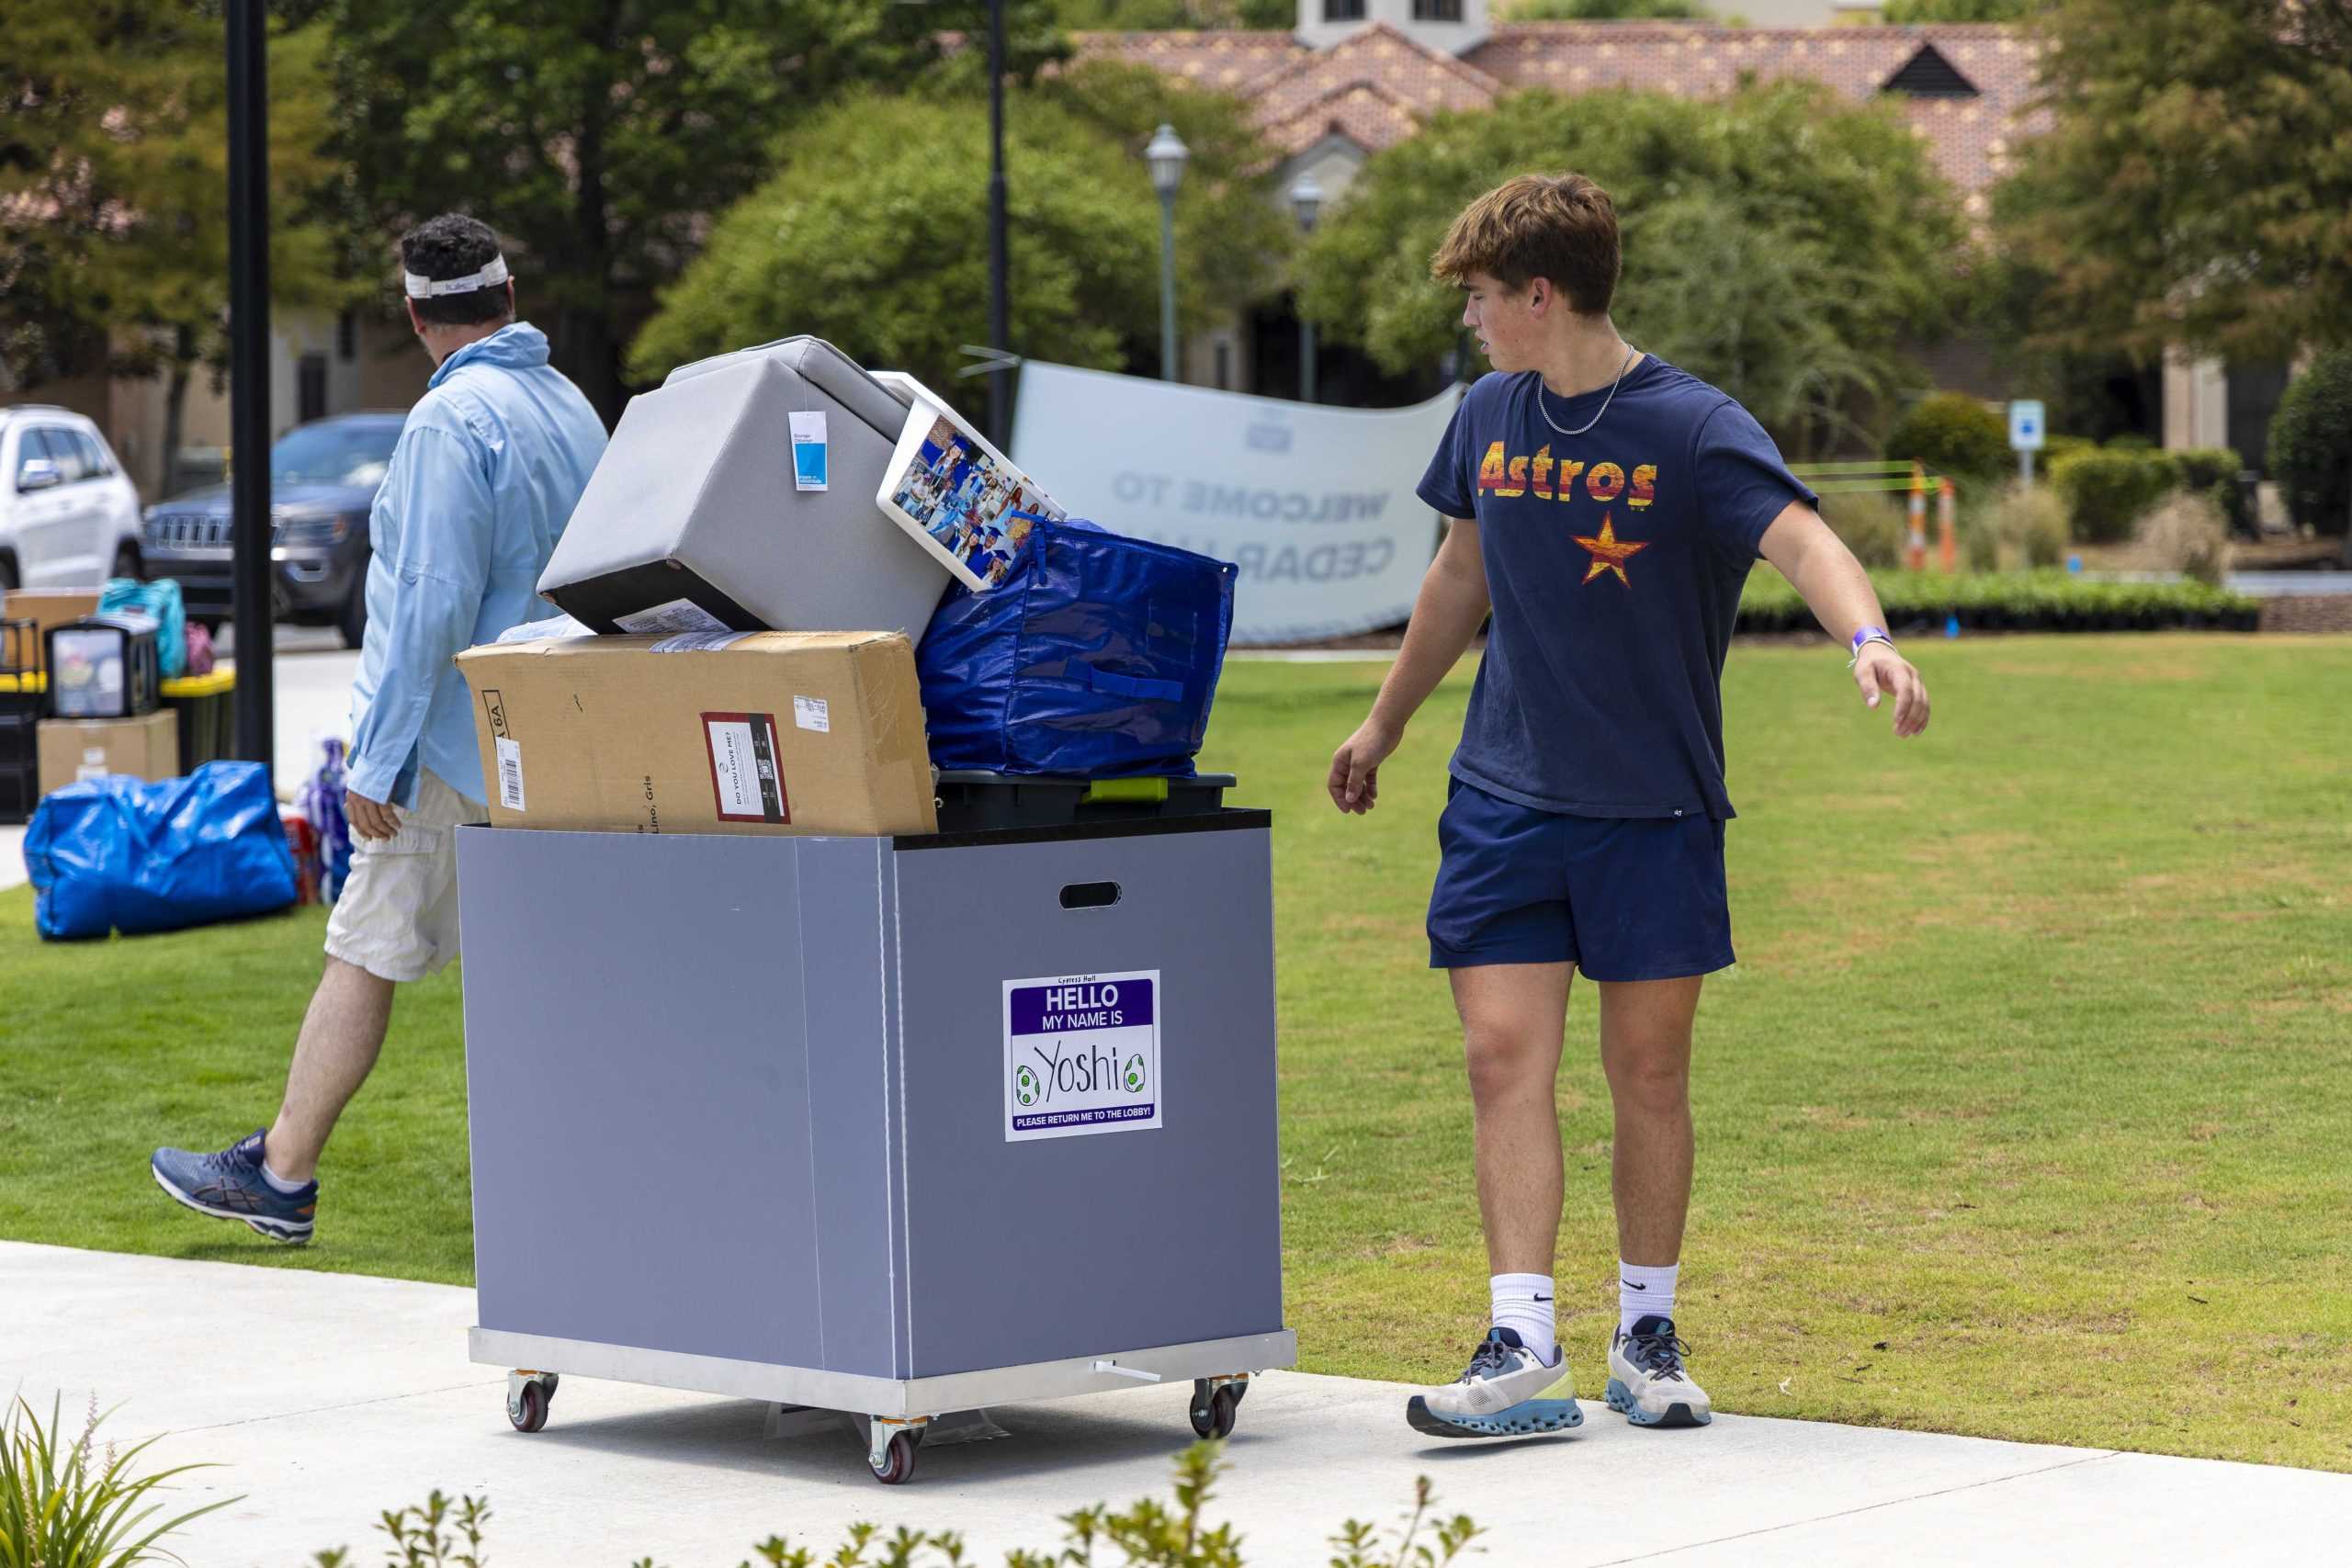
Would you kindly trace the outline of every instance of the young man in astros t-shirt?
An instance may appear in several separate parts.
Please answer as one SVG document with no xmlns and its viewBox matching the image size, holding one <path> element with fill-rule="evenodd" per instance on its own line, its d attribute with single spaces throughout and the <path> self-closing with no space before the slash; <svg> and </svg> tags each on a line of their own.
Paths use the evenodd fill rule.
<svg viewBox="0 0 2352 1568">
<path fill-rule="evenodd" d="M 1622 341 L 1608 314 L 1621 258 L 1611 200 L 1589 179 L 1523 175 L 1480 198 L 1457 218 L 1432 266 L 1467 295 L 1464 317 L 1496 368 L 1468 390 L 1418 491 L 1451 525 L 1421 587 L 1402 650 L 1365 722 L 1334 754 L 1328 787 L 1342 813 L 1374 808 L 1378 773 L 1413 715 L 1493 613 L 1438 829 L 1442 858 L 1427 919 L 1432 965 L 1447 970 L 1465 1037 L 1481 1212 L 1491 1266 L 1491 1328 L 1460 1379 L 1411 1399 L 1409 1421 L 1432 1435 L 1479 1437 L 1568 1428 L 1580 1421 L 1555 1328 L 1553 1274 L 1564 1183 L 1555 1092 L 1571 977 L 1578 968 L 1600 987 L 1601 1058 L 1615 1109 L 1612 1176 L 1620 1258 L 1620 1321 L 1608 1349 L 1607 1403 L 1642 1427 L 1705 1425 L 1710 1401 L 1686 1370 L 1673 1310 L 1693 1155 L 1688 1091 L 1692 1025 L 1704 975 L 1733 964 L 1724 873 L 1725 787 L 1719 681 L 1745 579 L 1759 555 L 1784 574 L 1841 645 L 1869 707 L 1890 698 L 1894 734 L 1917 735 L 1929 720 L 1926 688 L 1887 635 L 1873 588 L 1756 421 L 1727 394 Z"/>
</svg>

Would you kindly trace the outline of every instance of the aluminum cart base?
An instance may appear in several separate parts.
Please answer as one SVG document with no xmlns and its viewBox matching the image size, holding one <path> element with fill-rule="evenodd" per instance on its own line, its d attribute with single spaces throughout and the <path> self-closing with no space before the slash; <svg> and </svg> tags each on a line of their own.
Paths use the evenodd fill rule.
<svg viewBox="0 0 2352 1568">
<path fill-rule="evenodd" d="M 543 1425 L 560 1375 L 584 1374 L 870 1416 L 870 1466 L 884 1482 L 906 1481 L 929 1419 L 984 1406 L 1193 1379 L 1193 1425 L 1205 1435 L 1230 1431 L 1249 1373 L 1295 1364 L 1295 1338 L 1282 1324 L 1269 820 L 1264 812 L 1231 811 L 1145 821 L 888 839 L 756 838 L 460 829 L 458 846 L 478 1292 L 472 1359 L 510 1368 L 508 1416 L 526 1432 Z M 1075 1103 L 1022 1073 L 1036 1052 L 1020 997 L 1109 979 L 1146 1000 L 1152 1062 L 1113 1052 L 1134 1104 L 1043 1132 L 1038 1111 Z"/>
</svg>

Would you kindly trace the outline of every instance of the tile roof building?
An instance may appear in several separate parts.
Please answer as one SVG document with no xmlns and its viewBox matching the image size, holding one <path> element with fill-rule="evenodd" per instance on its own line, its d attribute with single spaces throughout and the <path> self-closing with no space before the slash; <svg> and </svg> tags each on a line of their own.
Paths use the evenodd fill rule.
<svg viewBox="0 0 2352 1568">
<path fill-rule="evenodd" d="M 1484 108 L 1512 91 L 1540 88 L 1568 94 L 1632 87 L 1697 97 L 1730 93 L 1742 81 L 1814 80 L 1855 101 L 1886 103 L 1912 127 L 1973 224 L 1987 217 L 1991 187 L 2007 173 L 2021 142 L 2048 128 L 2049 115 L 2034 103 L 2038 44 L 2028 28 L 2002 24 L 1878 26 L 1872 6 L 1841 6 L 1834 0 L 1758 0 L 1770 18 L 1841 17 L 1872 25 L 1725 26 L 1692 21 L 1518 22 L 1492 20 L 1488 0 L 1298 0 L 1298 25 L 1289 31 L 1198 31 L 1078 34 L 1078 57 L 1124 60 L 1240 99 L 1282 161 L 1280 187 L 1309 175 L 1328 201 L 1339 197 L 1368 158 L 1411 137 L 1432 114 Z M 2222 446 L 2233 422 L 2232 389 L 2219 362 L 2175 360 L 2148 386 L 2165 446 Z M 1250 363 L 1269 348 L 1278 359 L 1290 352 L 1261 320 L 1253 332 L 1247 310 L 1195 337 L 1191 364 L 1218 367 L 1213 383 L 1272 390 L 1296 373 Z M 1957 344 L 1930 357 L 1939 384 L 2000 395 L 1980 345 Z"/>
</svg>

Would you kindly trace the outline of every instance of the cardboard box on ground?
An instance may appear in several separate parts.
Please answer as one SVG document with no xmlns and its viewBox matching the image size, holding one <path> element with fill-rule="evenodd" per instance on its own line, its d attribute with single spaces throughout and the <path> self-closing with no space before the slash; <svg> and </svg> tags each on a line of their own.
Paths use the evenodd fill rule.
<svg viewBox="0 0 2352 1568">
<path fill-rule="evenodd" d="M 15 589 L 7 591 L 0 606 L 0 620 L 29 620 L 35 624 L 28 650 L 0 647 L 0 663 L 20 660 L 28 667 L 44 660 L 47 632 L 51 627 L 68 625 L 96 614 L 101 591 L 95 589 Z"/>
<path fill-rule="evenodd" d="M 560 638 L 475 647 L 457 660 L 471 687 L 492 825 L 499 827 L 601 831 L 884 835 L 934 832 L 937 818 L 912 645 L 904 634 L 870 632 L 756 632 Z"/>
<path fill-rule="evenodd" d="M 152 782 L 179 777 L 178 712 L 166 708 L 127 719 L 48 719 L 39 725 L 40 790 L 42 796 L 85 778 L 119 773 Z"/>
</svg>

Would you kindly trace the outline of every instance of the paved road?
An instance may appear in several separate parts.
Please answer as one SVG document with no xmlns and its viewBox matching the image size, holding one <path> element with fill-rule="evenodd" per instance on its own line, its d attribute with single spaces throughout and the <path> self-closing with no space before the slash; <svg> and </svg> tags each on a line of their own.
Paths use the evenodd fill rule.
<svg viewBox="0 0 2352 1568">
<path fill-rule="evenodd" d="M 243 1497 L 170 1543 L 199 1568 L 285 1568 L 334 1544 L 377 1561 L 370 1521 L 432 1491 L 487 1493 L 494 1509 L 488 1556 L 502 1568 L 618 1568 L 649 1553 L 672 1568 L 737 1562 L 773 1530 L 828 1551 L 858 1519 L 966 1531 L 978 1563 L 1056 1542 L 1056 1516 L 1094 1502 L 1166 1495 L 1171 1459 L 1190 1439 L 1183 1388 L 1147 1388 L 993 1411 L 1008 1439 L 923 1450 L 913 1483 L 885 1491 L 866 1475 L 862 1445 L 843 1434 L 768 1439 L 762 1404 L 568 1377 L 543 1433 L 517 1435 L 503 1416 L 503 1371 L 468 1363 L 471 1291 L 379 1279 L 0 1244 L 0 1388 L 17 1388 L 45 1415 L 56 1393 L 69 1413 L 125 1402 L 110 1428 L 117 1440 L 169 1433 L 147 1456 L 157 1465 L 209 1460 L 225 1467 L 186 1476 L 177 1506 Z M 1489 1529 L 1480 1562 L 1504 1568 L 1664 1561 L 1679 1565 L 2299 1563 L 2338 1562 L 2352 1508 L 2352 1475 L 1731 1416 L 1701 1431 L 1638 1432 L 1593 1402 L 1577 1433 L 1495 1444 L 1445 1444 L 1405 1427 L 1397 1385 L 1279 1373 L 1261 1380 L 1245 1403 L 1213 1517 L 1237 1523 L 1254 1568 L 1325 1562 L 1325 1536 L 1346 1517 L 1387 1522 L 1428 1474 L 1446 1509 L 1466 1511 Z M 190 1243 L 231 1258 L 268 1244 L 190 1215 Z"/>
</svg>

